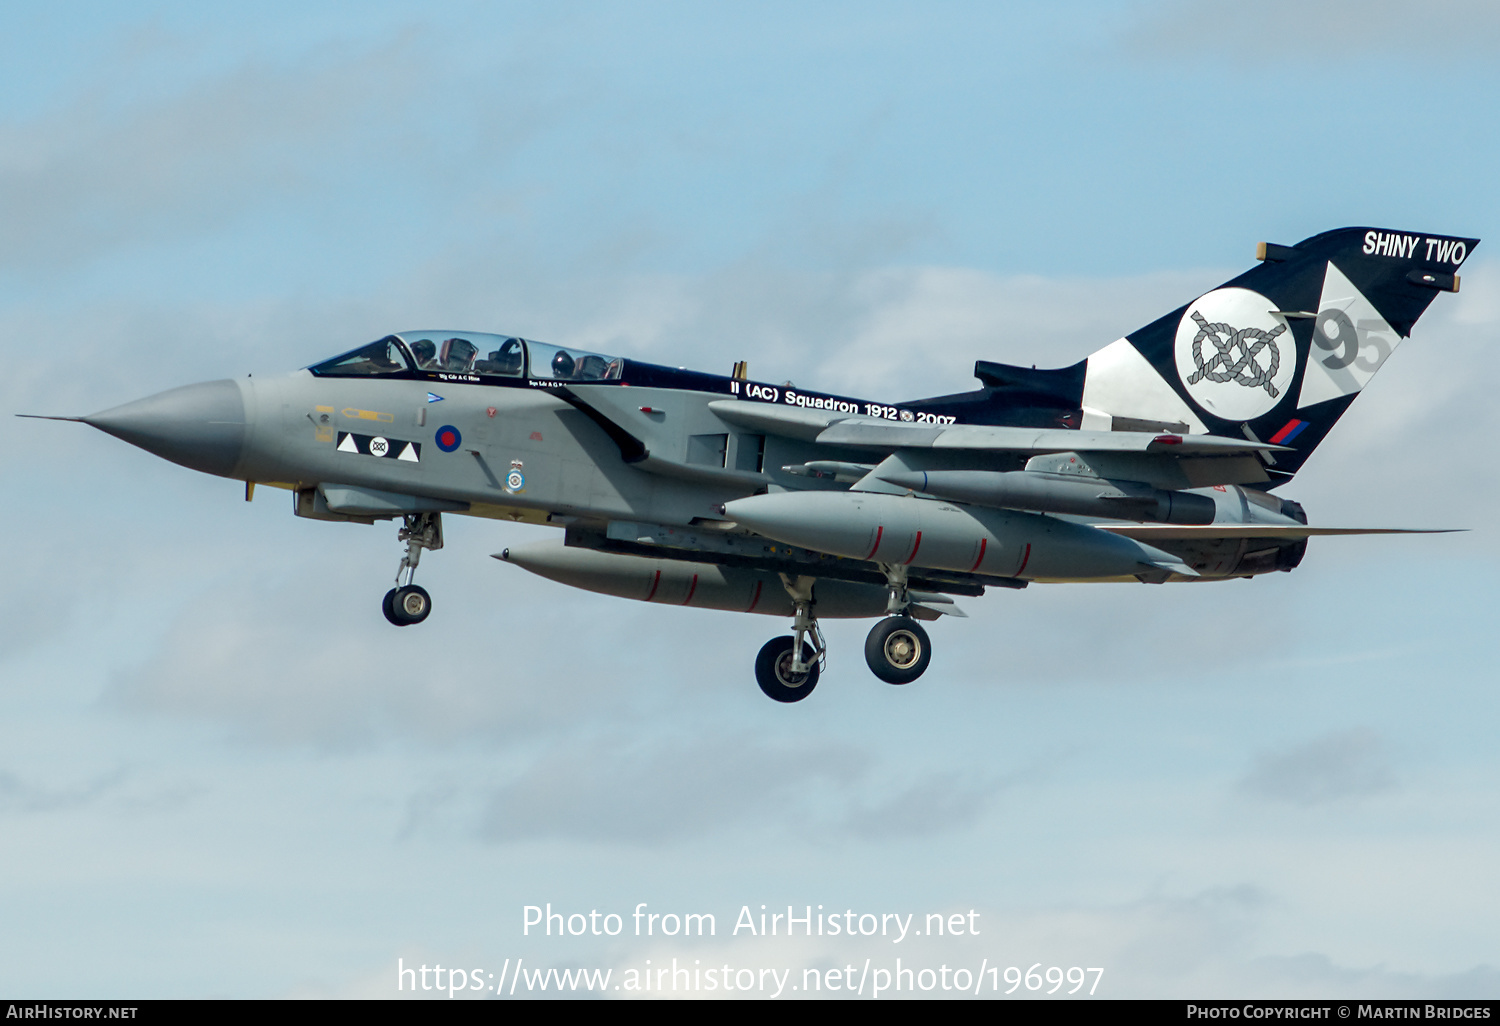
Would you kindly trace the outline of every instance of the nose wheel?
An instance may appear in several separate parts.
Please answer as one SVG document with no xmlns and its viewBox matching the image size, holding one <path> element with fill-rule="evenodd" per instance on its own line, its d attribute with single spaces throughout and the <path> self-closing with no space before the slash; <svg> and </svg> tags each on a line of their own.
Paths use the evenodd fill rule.
<svg viewBox="0 0 1500 1026">
<path fill-rule="evenodd" d="M 382 611 L 389 622 L 397 626 L 407 626 L 423 622 L 431 612 L 432 601 L 428 592 L 413 581 L 422 549 L 439 549 L 443 545 L 440 513 L 424 513 L 404 516 L 404 526 L 398 531 L 398 540 L 406 542 L 407 549 L 398 567 L 396 587 L 387 592 L 382 602 Z"/>
<path fill-rule="evenodd" d="M 809 643 L 804 642 L 804 669 L 798 671 L 795 653 L 796 639 L 790 636 L 779 636 L 768 641 L 759 652 L 755 664 L 756 680 L 764 694 L 776 701 L 784 703 L 798 702 L 807 697 L 817 685 L 820 669 L 817 652 Z"/>
<path fill-rule="evenodd" d="M 405 626 L 423 622 L 431 612 L 431 596 L 420 586 L 408 585 L 400 588 L 394 588 L 387 592 L 383 600 L 382 609 L 387 620 L 396 626 Z"/>
<path fill-rule="evenodd" d="M 755 670 L 757 682 L 764 694 L 776 701 L 784 703 L 798 702 L 807 697 L 815 688 L 823 663 L 825 646 L 816 619 L 812 614 L 814 578 L 781 574 L 780 578 L 794 605 L 794 635 L 773 638 L 762 647 L 756 659 Z"/>
</svg>

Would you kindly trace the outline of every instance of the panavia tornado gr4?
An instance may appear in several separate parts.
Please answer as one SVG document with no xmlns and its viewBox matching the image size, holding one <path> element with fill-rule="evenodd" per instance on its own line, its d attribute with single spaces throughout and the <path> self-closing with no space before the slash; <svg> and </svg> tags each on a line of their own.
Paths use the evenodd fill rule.
<svg viewBox="0 0 1500 1026">
<path fill-rule="evenodd" d="M 1254 268 L 1069 367 L 1043 370 L 979 361 L 976 391 L 887 403 L 751 380 L 742 362 L 727 376 L 672 368 L 504 335 L 454 330 L 401 332 L 285 376 L 193 384 L 77 420 L 194 470 L 289 490 L 297 516 L 341 522 L 397 521 L 406 550 L 382 609 L 390 623 L 407 627 L 428 618 L 432 599 L 413 579 L 422 551 L 442 548 L 444 513 L 559 527 L 562 536 L 503 551 L 496 557 L 546 578 L 591 591 L 646 601 L 791 617 L 791 633 L 768 641 L 754 662 L 758 685 L 777 702 L 799 702 L 814 690 L 826 657 L 819 617 L 876 618 L 864 651 L 873 674 L 894 685 L 915 681 L 928 667 L 933 647 L 921 622 L 960 613 L 953 598 L 1048 581 L 1203 582 L 1293 570 L 1313 535 L 1382 532 L 1309 526 L 1301 505 L 1272 492 L 1290 480 L 1440 291 L 1458 291 L 1457 273 L 1477 239 L 1348 227 L 1289 245 L 1261 244 Z"/>
</svg>

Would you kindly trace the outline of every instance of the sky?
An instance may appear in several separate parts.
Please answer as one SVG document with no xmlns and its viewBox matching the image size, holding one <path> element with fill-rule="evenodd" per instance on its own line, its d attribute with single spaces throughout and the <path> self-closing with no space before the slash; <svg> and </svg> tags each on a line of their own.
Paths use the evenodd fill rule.
<svg viewBox="0 0 1500 1026">
<path fill-rule="evenodd" d="M 392 529 L 295 519 L 285 493 L 192 473 L 80 425 L 15 419 L 11 413 L 85 414 L 191 382 L 300 368 L 393 330 L 441 327 L 494 331 L 714 371 L 748 358 L 753 376 L 888 401 L 968 389 L 975 359 L 1066 366 L 1249 267 L 1258 240 L 1286 243 L 1353 224 L 1494 239 L 1500 8 L 1477 2 L 1078 2 L 1050 4 L 330 3 L 5 5 L 0 67 L 0 488 L 12 527 L 0 641 L 0 997 L 442 997 L 401 983 L 400 966 L 463 967 L 479 998 L 515 967 L 634 971 L 671 964 L 792 973 L 779 995 L 838 968 L 1100 967 L 1096 997 L 1500 997 L 1500 762 L 1492 637 L 1500 554 L 1494 530 L 1500 266 L 1484 245 L 1285 492 L 1325 526 L 1464 527 L 1464 534 L 1316 539 L 1296 572 L 1208 585 L 1048 585 L 959 601 L 970 618 L 934 623 L 932 668 L 913 686 L 881 685 L 862 664 L 863 622 L 825 623 L 833 650 L 816 696 L 792 707 L 768 702 L 753 683 L 754 652 L 787 626 L 770 618 L 648 605 L 574 591 L 487 558 L 550 530 L 454 517 L 418 574 L 436 608 L 422 627 L 395 631 L 377 612 L 401 554 Z M 974 914 L 960 936 L 762 936 L 733 926 L 762 907 L 876 915 Z M 538 936 L 526 908 L 622 915 L 620 936 Z M 639 908 L 715 915 L 715 937 L 634 936 Z"/>
</svg>

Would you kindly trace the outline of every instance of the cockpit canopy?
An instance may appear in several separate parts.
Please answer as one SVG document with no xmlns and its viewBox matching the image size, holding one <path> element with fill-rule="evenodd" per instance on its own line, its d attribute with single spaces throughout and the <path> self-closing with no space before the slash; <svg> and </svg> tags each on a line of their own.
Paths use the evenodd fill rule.
<svg viewBox="0 0 1500 1026">
<path fill-rule="evenodd" d="M 308 368 L 315 375 L 322 377 L 359 377 L 376 376 L 474 380 L 529 377 L 535 379 L 570 381 L 596 381 L 619 380 L 624 360 L 577 349 L 559 347 L 513 337 L 486 333 L 439 331 L 425 331 L 391 335 Z"/>
</svg>

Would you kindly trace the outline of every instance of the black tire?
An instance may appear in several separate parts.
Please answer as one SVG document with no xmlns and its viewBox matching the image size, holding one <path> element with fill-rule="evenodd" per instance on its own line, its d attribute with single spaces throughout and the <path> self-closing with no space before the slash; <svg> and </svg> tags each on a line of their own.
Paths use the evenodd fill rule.
<svg viewBox="0 0 1500 1026">
<path fill-rule="evenodd" d="M 432 604 L 429 594 L 421 586 L 409 585 L 401 588 L 395 589 L 387 595 L 384 607 L 388 619 L 399 627 L 419 623 L 426 619 L 431 612 Z"/>
<path fill-rule="evenodd" d="M 795 639 L 790 636 L 779 636 L 766 643 L 759 652 L 755 664 L 756 679 L 763 693 L 777 702 L 792 703 L 805 699 L 815 688 L 819 677 L 819 666 L 815 661 L 805 674 L 795 675 L 789 673 L 788 668 L 792 662 Z M 804 643 L 804 655 L 812 654 L 815 658 L 816 652 L 808 638 Z"/>
<path fill-rule="evenodd" d="M 916 680 L 926 671 L 931 659 L 931 643 L 925 631 L 917 621 L 907 616 L 892 616 L 879 621 L 868 635 L 865 647 L 866 660 L 874 675 L 888 683 L 900 685 Z"/>
</svg>

